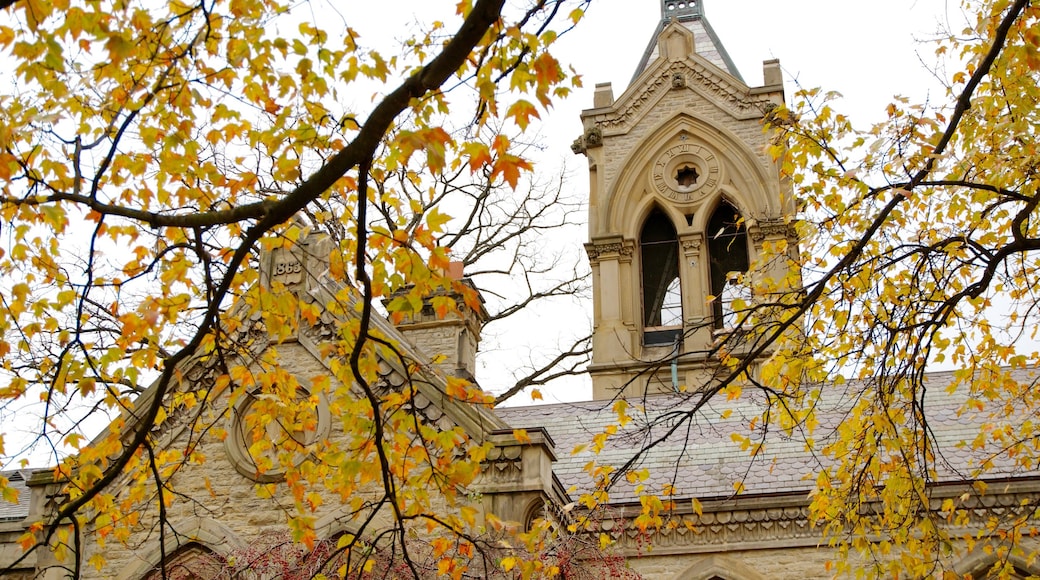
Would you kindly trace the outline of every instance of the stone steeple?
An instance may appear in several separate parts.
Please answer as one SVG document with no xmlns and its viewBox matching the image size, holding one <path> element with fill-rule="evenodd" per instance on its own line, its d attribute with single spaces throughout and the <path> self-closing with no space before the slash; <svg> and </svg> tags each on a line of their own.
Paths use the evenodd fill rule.
<svg viewBox="0 0 1040 580">
<path fill-rule="evenodd" d="M 674 20 L 692 32 L 697 41 L 696 52 L 710 62 L 739 80 L 743 81 L 742 77 L 713 29 L 704 15 L 703 0 L 661 0 L 661 18 L 641 59 L 633 75 L 633 83 L 646 68 L 647 64 L 655 60 L 659 55 L 658 38 L 666 26 Z"/>
<path fill-rule="evenodd" d="M 701 388 L 720 370 L 715 346 L 727 336 L 740 336 L 741 322 L 734 317 L 735 306 L 753 301 L 752 282 L 746 274 L 766 246 L 795 248 L 787 224 L 794 211 L 791 187 L 768 152 L 771 137 L 763 132 L 763 121 L 771 110 L 785 101 L 779 63 L 773 59 L 763 64 L 764 86 L 751 88 L 744 83 L 705 19 L 701 0 L 662 0 L 662 20 L 631 85 L 615 100 L 610 84 L 596 85 L 592 108 L 582 113 L 584 131 L 572 148 L 588 158 L 590 181 L 588 254 L 593 272 L 594 304 L 593 363 L 589 366 L 595 399 Z M 763 280 L 787 280 L 787 263 L 762 274 Z"/>
</svg>

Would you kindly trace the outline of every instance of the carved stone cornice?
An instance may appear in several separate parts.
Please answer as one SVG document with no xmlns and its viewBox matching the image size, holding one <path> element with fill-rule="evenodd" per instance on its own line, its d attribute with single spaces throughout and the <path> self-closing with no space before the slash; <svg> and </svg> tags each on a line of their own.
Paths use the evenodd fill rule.
<svg viewBox="0 0 1040 580">
<path fill-rule="evenodd" d="M 676 62 L 663 69 L 636 95 L 622 104 L 626 106 L 616 112 L 597 119 L 597 124 L 607 129 L 616 129 L 629 126 L 647 105 L 655 100 L 662 87 L 666 90 L 688 87 L 698 87 L 712 96 L 718 104 L 740 119 L 760 118 L 770 107 L 775 105 L 768 95 L 756 95 L 745 87 L 735 85 L 712 69 L 699 62 L 689 60 Z"/>
<path fill-rule="evenodd" d="M 671 73 L 666 70 L 657 76 L 648 84 L 629 102 L 627 107 L 604 119 L 597 122 L 602 126 L 608 128 L 620 128 L 628 125 L 648 103 L 652 101 L 660 89 L 665 86 L 670 86 Z"/>
<path fill-rule="evenodd" d="M 590 262 L 595 263 L 605 258 L 616 258 L 622 261 L 631 261 L 634 250 L 634 244 L 632 241 L 624 240 L 620 237 L 611 237 L 593 241 L 584 245 Z"/>
<path fill-rule="evenodd" d="M 781 219 L 776 220 L 760 221 L 754 225 L 748 228 L 749 234 L 754 242 L 759 243 L 767 239 L 784 239 L 793 240 L 797 238 L 796 231 L 793 225 Z"/>
<path fill-rule="evenodd" d="M 784 507 L 753 509 L 738 509 L 680 515 L 667 519 L 660 528 L 643 531 L 635 524 L 635 518 L 625 518 L 623 529 L 608 530 L 625 552 L 637 552 L 651 544 L 655 552 L 667 552 L 670 547 L 688 551 L 697 547 L 716 547 L 721 545 L 790 543 L 799 540 L 819 541 L 821 532 L 810 524 L 807 506 L 788 506 Z"/>
<path fill-rule="evenodd" d="M 483 483 L 499 483 L 519 481 L 522 476 L 523 466 L 522 456 L 523 448 L 519 445 L 499 447 L 492 447 L 488 452 L 485 460 L 481 462 L 481 475 Z"/>
<path fill-rule="evenodd" d="M 728 550 L 761 547 L 789 547 L 797 545 L 816 546 L 823 538 L 820 528 L 810 525 L 808 503 L 802 498 L 778 496 L 726 501 L 727 509 L 706 509 L 700 514 L 684 511 L 666 518 L 660 528 L 641 530 L 635 522 L 640 510 L 626 511 L 622 517 L 604 521 L 598 530 L 610 534 L 626 554 L 645 553 L 647 546 L 652 546 L 655 553 L 692 553 L 716 551 L 720 545 Z M 982 531 L 994 522 L 1020 519 L 1032 513 L 1040 503 L 1040 491 L 1028 482 L 1013 485 L 1022 491 L 971 496 L 963 486 L 939 487 L 933 493 L 928 508 L 936 522 L 959 521 L 950 529 Z M 942 509 L 943 501 L 949 498 L 956 499 L 957 516 L 951 519 L 950 514 Z M 750 505 L 745 508 L 733 507 L 745 502 Z"/>
</svg>

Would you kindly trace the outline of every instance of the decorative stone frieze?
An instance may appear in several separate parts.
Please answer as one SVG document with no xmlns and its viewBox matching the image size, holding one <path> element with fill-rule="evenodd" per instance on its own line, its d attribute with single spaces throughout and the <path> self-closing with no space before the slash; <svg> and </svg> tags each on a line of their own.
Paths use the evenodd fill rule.
<svg viewBox="0 0 1040 580">
<path fill-rule="evenodd" d="M 759 243 L 767 239 L 796 239 L 797 235 L 794 226 L 783 220 L 769 220 L 765 221 L 760 221 L 747 229 L 753 241 Z"/>
<path fill-rule="evenodd" d="M 630 261 L 634 252 L 634 242 L 617 237 L 613 237 L 605 239 L 593 241 L 584 245 L 590 262 L 595 263 L 604 258 L 615 257 L 625 261 Z"/>
<path fill-rule="evenodd" d="M 676 89 L 690 87 L 696 87 L 712 96 L 714 101 L 738 119 L 758 117 L 776 103 L 767 95 L 752 94 L 746 87 L 737 86 L 704 64 L 691 60 L 673 62 L 669 67 L 662 69 L 654 79 L 644 86 L 642 90 L 628 101 L 622 100 L 618 104 L 628 104 L 623 109 L 595 118 L 598 126 L 608 129 L 627 129 L 647 105 L 657 100 L 661 88 Z"/>
<path fill-rule="evenodd" d="M 482 472 L 488 482 L 511 481 L 521 476 L 523 471 L 522 447 L 518 445 L 503 447 L 494 447 L 488 451 L 487 458 L 482 464 Z"/>
<path fill-rule="evenodd" d="M 653 546 L 653 553 L 700 553 L 729 550 L 818 545 L 822 539 L 821 530 L 811 525 L 807 500 L 781 497 L 775 499 L 759 498 L 747 502 L 753 506 L 745 509 L 706 509 L 700 514 L 685 512 L 666 518 L 660 527 L 642 530 L 635 523 L 638 509 L 625 513 L 622 518 L 605 520 L 597 531 L 609 533 L 628 555 L 646 554 L 647 546 Z M 1032 490 L 971 496 L 963 488 L 937 489 L 930 501 L 930 509 L 938 521 L 951 521 L 949 513 L 941 509 L 944 499 L 957 498 L 957 508 L 965 516 L 956 527 L 971 530 L 985 529 L 988 524 L 1028 516 L 1040 502 L 1040 491 Z"/>
<path fill-rule="evenodd" d="M 702 241 L 700 236 L 683 239 L 680 242 L 685 254 L 696 254 L 700 252 Z"/>
</svg>

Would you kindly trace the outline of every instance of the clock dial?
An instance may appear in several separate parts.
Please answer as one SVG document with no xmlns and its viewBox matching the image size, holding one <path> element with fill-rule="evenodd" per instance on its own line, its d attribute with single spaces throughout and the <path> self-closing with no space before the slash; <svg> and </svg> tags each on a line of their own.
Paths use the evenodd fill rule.
<svg viewBox="0 0 1040 580">
<path fill-rule="evenodd" d="M 699 201 L 716 190 L 721 180 L 721 170 L 718 158 L 712 151 L 705 147 L 690 143 L 680 143 L 665 150 L 655 162 L 651 173 L 653 189 L 660 195 L 680 203 L 691 203 Z"/>
</svg>

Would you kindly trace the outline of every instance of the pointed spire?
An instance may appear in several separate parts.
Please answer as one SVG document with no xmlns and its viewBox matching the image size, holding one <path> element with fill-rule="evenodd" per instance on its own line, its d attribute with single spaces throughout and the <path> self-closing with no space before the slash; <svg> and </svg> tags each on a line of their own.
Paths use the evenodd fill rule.
<svg viewBox="0 0 1040 580">
<path fill-rule="evenodd" d="M 646 69 L 647 65 L 659 56 L 658 37 L 664 29 L 673 19 L 694 33 L 696 52 L 701 56 L 742 82 L 743 78 L 704 15 L 703 0 L 661 0 L 661 18 L 632 78 L 633 81 Z"/>
</svg>

